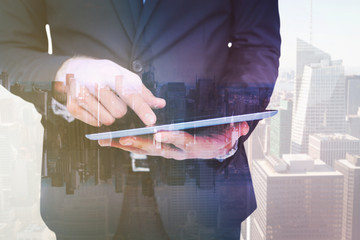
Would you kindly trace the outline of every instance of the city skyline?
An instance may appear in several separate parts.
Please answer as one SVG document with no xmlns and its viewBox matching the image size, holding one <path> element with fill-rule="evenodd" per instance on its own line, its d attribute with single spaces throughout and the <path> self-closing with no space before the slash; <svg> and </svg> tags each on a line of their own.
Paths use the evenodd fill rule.
<svg viewBox="0 0 360 240">
<path fill-rule="evenodd" d="M 358 154 L 357 150 L 360 133 L 360 107 L 358 93 L 360 71 L 348 71 L 348 52 L 352 52 L 354 59 L 357 55 L 356 51 L 345 51 L 341 40 L 336 35 L 337 43 L 334 48 L 327 48 L 323 41 L 315 40 L 317 36 L 314 28 L 312 41 L 309 41 L 309 22 L 298 22 L 295 29 L 301 31 L 293 32 L 288 32 L 286 19 L 282 18 L 284 36 L 282 56 L 278 80 L 271 101 L 269 109 L 277 109 L 285 112 L 284 104 L 288 101 L 293 101 L 293 112 L 287 116 L 276 115 L 270 122 L 262 121 L 262 128 L 257 128 L 248 143 L 248 152 L 263 152 L 264 156 L 250 154 L 250 164 L 252 171 L 258 206 L 257 210 L 243 225 L 244 230 L 240 239 L 248 240 L 261 239 L 295 239 L 309 239 L 306 233 L 313 232 L 323 236 L 330 232 L 325 223 L 314 232 L 317 222 L 310 223 L 314 217 L 301 221 L 304 214 L 311 214 L 315 211 L 322 209 L 333 213 L 334 217 L 332 222 L 335 239 L 350 240 L 358 239 L 356 229 L 359 219 L 360 213 L 356 203 L 360 194 L 353 189 L 358 189 L 358 170 L 356 174 L 347 169 L 358 169 L 358 162 L 356 168 L 348 162 L 346 153 Z M 337 203 L 331 207 L 326 203 L 326 199 L 315 191 L 311 193 L 311 188 L 320 183 L 308 179 L 303 183 L 291 180 L 298 177 L 300 173 L 293 174 L 294 178 L 289 174 L 289 179 L 283 178 L 274 184 L 268 174 L 273 171 L 289 171 L 291 164 L 284 164 L 280 146 L 284 147 L 284 142 L 289 141 L 287 134 L 291 134 L 293 143 L 298 145 L 295 153 L 303 152 L 306 156 L 323 165 L 327 170 L 345 178 L 343 187 L 335 180 L 338 190 L 333 189 L 337 199 Z M 296 22 L 302 16 L 302 3 L 293 3 L 292 8 L 297 8 L 297 13 L 287 17 L 293 17 L 292 22 Z M 298 210 L 300 214 L 292 214 L 298 218 L 283 222 L 278 215 L 292 213 Z M 253 143 L 260 135 L 264 136 L 264 145 L 260 147 Z M 284 4 L 280 3 L 280 12 L 286 15 L 284 8 L 289 8 L 293 1 Z M 291 196 L 293 189 L 301 192 L 304 185 L 307 190 L 298 195 Z M 327 189 L 326 181 L 318 186 L 320 190 Z M 279 199 L 274 203 L 273 198 L 287 195 L 287 198 Z M 339 190 L 344 189 L 342 201 L 339 197 Z M 289 47 L 288 39 L 291 35 L 293 47 Z M 296 207 L 301 201 L 305 202 L 303 207 Z M 311 148 L 308 153 L 309 135 L 311 142 Z M 314 1 L 316 7 L 321 6 L 320 2 Z M 334 1 L 330 1 L 328 8 L 334 5 Z M 284 204 L 275 205 L 277 201 Z M 352 44 L 345 46 L 351 49 Z M 355 155 L 355 159 L 359 159 L 359 155 Z M 289 207 L 293 202 L 295 207 Z M 295 226 L 296 230 L 289 230 Z M 337 51 L 341 49 L 342 55 Z M 327 141 L 324 137 L 331 138 Z M 312 207 L 311 211 L 305 210 Z M 270 129 L 270 141 L 268 135 Z M 288 157 L 298 155 L 287 155 Z M 284 176 L 287 174 L 279 173 Z"/>
<path fill-rule="evenodd" d="M 360 8 L 360 2 L 355 0 L 346 0 L 342 1 L 330 0 L 326 1 L 312 0 L 312 7 L 311 6 L 311 0 L 304 1 L 288 0 L 279 0 L 279 8 L 281 23 L 281 30 L 282 42 L 280 62 L 280 72 L 285 71 L 295 70 L 296 66 L 296 39 L 298 38 L 310 42 L 310 31 L 312 38 L 311 43 L 329 53 L 334 60 L 342 59 L 345 70 L 345 75 L 360 75 L 360 63 L 356 60 L 360 53 L 360 49 L 357 42 L 360 42 L 360 33 L 356 30 L 360 22 L 360 15 L 357 13 Z M 312 18 L 311 15 L 311 7 L 312 9 Z"/>
</svg>

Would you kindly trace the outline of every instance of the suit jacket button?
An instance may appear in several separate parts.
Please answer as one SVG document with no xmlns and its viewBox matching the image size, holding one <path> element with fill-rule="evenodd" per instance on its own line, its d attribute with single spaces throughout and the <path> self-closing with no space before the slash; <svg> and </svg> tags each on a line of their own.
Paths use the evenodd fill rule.
<svg viewBox="0 0 360 240">
<path fill-rule="evenodd" d="M 132 63 L 132 68 L 134 72 L 138 73 L 142 72 L 143 68 L 143 67 L 142 63 L 138 60 L 134 60 Z"/>
</svg>

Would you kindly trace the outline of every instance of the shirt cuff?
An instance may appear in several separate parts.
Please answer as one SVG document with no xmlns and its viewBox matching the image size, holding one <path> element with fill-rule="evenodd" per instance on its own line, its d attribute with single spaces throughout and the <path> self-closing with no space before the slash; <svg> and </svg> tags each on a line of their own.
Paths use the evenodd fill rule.
<svg viewBox="0 0 360 240">
<path fill-rule="evenodd" d="M 220 162 L 222 162 L 228 158 L 234 155 L 238 149 L 238 139 L 228 153 L 221 156 L 214 158 L 216 159 Z"/>
<path fill-rule="evenodd" d="M 57 115 L 62 116 L 66 121 L 70 123 L 71 122 L 75 120 L 75 118 L 68 112 L 67 107 L 59 102 L 53 98 L 52 97 L 51 103 L 51 107 L 53 111 L 54 114 Z"/>
</svg>

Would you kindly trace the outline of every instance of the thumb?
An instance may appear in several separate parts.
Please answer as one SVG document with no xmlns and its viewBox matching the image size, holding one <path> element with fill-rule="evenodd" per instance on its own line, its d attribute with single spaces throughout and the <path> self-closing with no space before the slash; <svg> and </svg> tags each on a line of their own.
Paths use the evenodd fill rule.
<svg viewBox="0 0 360 240">
<path fill-rule="evenodd" d="M 247 135 L 248 134 L 250 129 L 249 130 L 249 126 L 247 122 L 245 121 L 246 122 L 242 122 L 241 125 L 241 136 Z"/>
</svg>

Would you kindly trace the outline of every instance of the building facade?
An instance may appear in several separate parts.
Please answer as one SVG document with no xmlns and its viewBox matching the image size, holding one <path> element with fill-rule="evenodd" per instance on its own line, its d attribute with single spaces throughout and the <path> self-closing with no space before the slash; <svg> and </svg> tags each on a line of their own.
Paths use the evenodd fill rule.
<svg viewBox="0 0 360 240">
<path fill-rule="evenodd" d="M 336 240 L 340 239 L 341 233 L 342 200 L 343 176 L 340 172 L 333 170 L 320 160 L 315 160 L 309 156 L 304 154 L 284 154 L 281 160 L 269 157 L 267 159 L 254 162 L 253 172 L 254 186 L 257 199 L 258 208 L 252 216 L 251 235 L 251 240 L 266 240 L 270 239 L 283 240 L 295 239 L 312 240 L 327 240 L 331 239 Z"/>
<path fill-rule="evenodd" d="M 353 155 L 347 154 L 345 159 L 339 160 L 335 162 L 335 169 L 340 172 L 344 175 L 344 189 L 343 202 L 344 200 L 343 209 L 343 215 L 342 219 L 343 223 L 342 228 L 342 240 L 355 240 L 360 239 L 360 203 L 360 188 L 358 187 L 360 184 L 360 155 Z"/>
<path fill-rule="evenodd" d="M 344 68 L 341 60 L 334 61 L 329 58 L 329 55 L 322 52 L 316 48 L 304 42 L 298 40 L 297 61 L 297 77 L 295 87 L 295 95 L 291 139 L 291 153 L 308 153 L 308 147 L 309 135 L 313 133 L 324 133 L 345 132 L 345 85 Z"/>
<path fill-rule="evenodd" d="M 292 108 L 293 102 L 290 100 L 284 100 L 284 99 L 280 101 L 280 106 L 278 109 L 278 114 L 271 118 L 270 142 L 270 155 L 280 158 L 282 157 L 282 154 L 286 154 L 290 153 L 291 132 L 292 114 Z"/>
<path fill-rule="evenodd" d="M 343 159 L 346 157 L 346 153 L 360 154 L 360 140 L 357 138 L 347 134 L 337 134 L 339 133 L 331 134 L 324 134 L 320 133 L 316 134 L 310 135 L 309 140 L 309 155 L 315 159 L 319 159 L 325 162 L 325 163 L 333 168 L 335 160 Z"/>
</svg>

